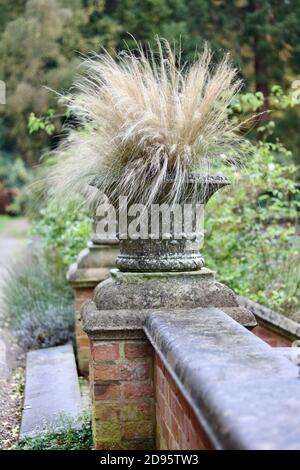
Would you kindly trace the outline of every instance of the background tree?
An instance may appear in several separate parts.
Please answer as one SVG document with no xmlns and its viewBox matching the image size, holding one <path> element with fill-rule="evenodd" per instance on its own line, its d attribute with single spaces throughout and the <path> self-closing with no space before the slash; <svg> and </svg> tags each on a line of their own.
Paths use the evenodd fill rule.
<svg viewBox="0 0 300 470">
<path fill-rule="evenodd" d="M 300 29 L 298 25 L 300 14 L 300 0 L 96 0 L 17 0 L 13 3 L 0 0 L 1 13 L 0 26 L 1 43 L 0 48 L 0 79 L 5 80 L 7 87 L 7 105 L 0 110 L 0 147 L 8 153 L 12 159 L 21 157 L 31 165 L 39 160 L 42 147 L 57 145 L 57 137 L 41 134 L 32 139 L 26 129 L 28 116 L 33 111 L 37 116 L 44 114 L 56 101 L 55 95 L 42 86 L 47 86 L 59 92 L 67 91 L 75 75 L 79 55 L 93 51 L 100 52 L 102 47 L 122 49 L 125 41 L 133 47 L 134 41 L 130 34 L 143 43 L 153 43 L 155 33 L 172 41 L 181 39 L 185 59 L 191 58 L 196 48 L 201 49 L 206 39 L 217 53 L 225 49 L 231 51 L 233 59 L 240 68 L 247 88 L 253 91 L 262 91 L 267 99 L 273 83 L 277 83 L 286 88 L 296 78 L 300 63 Z M 287 135 L 297 160 L 300 147 L 300 137 L 297 129 L 300 123 L 298 110 L 290 109 L 277 126 L 279 136 Z"/>
<path fill-rule="evenodd" d="M 23 14 L 8 23 L 1 37 L 0 54 L 0 77 L 6 82 L 7 96 L 7 102 L 3 110 L 3 131 L 5 135 L 5 149 L 15 156 L 20 156 L 29 163 L 33 164 L 41 150 L 41 146 L 46 145 L 48 138 L 43 136 L 36 140 L 28 138 L 27 121 L 30 112 L 43 113 L 58 99 L 44 87 L 50 87 L 60 92 L 67 90 L 74 75 L 77 61 L 74 51 L 76 44 L 74 40 L 66 40 L 66 36 L 72 39 L 72 34 L 67 34 L 68 29 L 74 30 L 74 16 L 71 9 L 65 9 L 54 0 L 28 0 Z"/>
</svg>

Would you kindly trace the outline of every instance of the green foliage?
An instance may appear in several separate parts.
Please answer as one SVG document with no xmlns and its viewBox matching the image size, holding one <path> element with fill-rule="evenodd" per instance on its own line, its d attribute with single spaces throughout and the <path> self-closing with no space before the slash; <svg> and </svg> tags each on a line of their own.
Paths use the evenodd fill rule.
<svg viewBox="0 0 300 470">
<path fill-rule="evenodd" d="M 8 155 L 2 154 L 0 156 L 0 181 L 5 181 L 6 186 L 12 188 L 20 188 L 32 181 L 31 180 L 32 178 L 31 172 L 25 164 L 23 160 L 19 158 L 14 160 L 10 160 Z"/>
<path fill-rule="evenodd" d="M 85 209 L 79 207 L 78 199 L 77 200 L 69 201 L 64 205 L 55 201 L 50 202 L 47 206 L 40 211 L 40 219 L 36 222 L 33 233 L 41 238 L 41 242 L 46 251 L 56 257 L 56 261 L 60 265 L 68 265 L 74 262 L 80 251 L 86 246 L 87 242 L 90 238 L 91 232 L 91 227 L 90 220 Z"/>
<path fill-rule="evenodd" d="M 12 214 L 17 215 L 24 213 L 26 206 L 28 200 L 25 187 L 32 182 L 33 178 L 33 172 L 24 162 L 21 158 L 11 159 L 9 155 L 1 153 L 0 156 L 0 182 L 3 181 L 4 186 L 8 188 L 13 188 L 15 195 L 12 203 L 8 206 L 7 210 Z"/>
<path fill-rule="evenodd" d="M 262 0 L 258 2 L 247 0 L 129 0 L 122 1 L 94 0 L 17 0 L 12 3 L 0 0 L 1 9 L 0 30 L 0 77 L 7 85 L 7 105 L 3 111 L 4 148 L 32 164 L 38 162 L 41 148 L 55 146 L 57 142 L 53 134 L 53 125 L 59 133 L 64 116 L 48 119 L 47 110 L 55 106 L 56 97 L 46 86 L 62 94 L 68 90 L 78 64 L 79 53 L 87 54 L 93 51 L 99 52 L 103 46 L 109 50 L 124 48 L 124 39 L 130 46 L 134 46 L 132 35 L 144 44 L 153 43 L 155 33 L 171 41 L 181 39 L 184 51 L 184 59 L 191 59 L 196 48 L 201 49 L 205 40 L 210 43 L 218 55 L 223 48 L 232 52 L 234 62 L 238 64 L 249 89 L 262 92 L 268 96 L 273 84 L 277 83 L 285 88 L 290 81 L 290 77 L 299 70 L 300 56 L 300 31 L 298 25 L 298 18 L 300 14 L 300 2 L 296 0 L 292 2 L 273 0 Z M 289 127 L 293 129 L 292 144 L 299 146 L 296 129 L 299 124 L 299 113 L 294 113 L 293 119 L 289 119 Z M 47 133 L 39 133 L 33 140 L 27 132 L 27 119 L 31 112 L 31 131 L 45 127 Z"/>
<path fill-rule="evenodd" d="M 55 125 L 51 122 L 51 118 L 52 119 L 54 114 L 54 110 L 53 109 L 49 109 L 47 113 L 47 116 L 43 118 L 37 118 L 33 112 L 29 115 L 28 123 L 29 133 L 31 134 L 40 130 L 45 130 L 46 133 L 50 136 L 54 133 L 55 129 Z"/>
<path fill-rule="evenodd" d="M 60 431 L 52 430 L 47 431 L 43 434 L 38 435 L 34 437 L 29 437 L 24 439 L 16 446 L 15 450 L 91 450 L 93 445 L 92 434 L 92 430 L 90 417 L 86 415 L 78 419 L 78 422 L 74 423 L 62 418 L 62 428 Z"/>
<path fill-rule="evenodd" d="M 234 185 L 226 190 L 216 194 L 208 204 L 206 219 L 206 235 L 203 252 L 208 266 L 216 270 L 220 280 L 240 294 L 248 297 L 284 314 L 289 314 L 298 310 L 300 303 L 300 243 L 297 227 L 300 205 L 300 192 L 295 182 L 297 168 L 291 161 L 291 154 L 281 143 L 273 144 L 259 141 L 256 147 L 256 153 L 245 169 L 234 175 Z M 280 160 L 286 163 L 281 165 Z"/>
<path fill-rule="evenodd" d="M 219 44 L 233 51 L 234 55 L 241 65 L 245 76 L 254 86 L 256 91 L 261 91 L 267 95 L 273 81 L 282 85 L 287 85 L 286 79 L 291 70 L 296 74 L 299 63 L 300 46 L 299 39 L 299 29 L 296 25 L 300 10 L 300 4 L 298 0 L 291 2 L 272 0 L 262 0 L 258 1 L 246 0 L 212 0 L 201 2 L 189 0 L 188 4 L 206 4 L 206 17 L 203 22 L 202 34 L 207 35 Z M 190 21 L 196 25 L 198 16 L 193 16 Z M 195 14 L 198 9 L 194 8 Z"/>
<path fill-rule="evenodd" d="M 71 286 L 67 281 L 65 272 L 50 259 L 36 243 L 27 249 L 24 256 L 14 262 L 10 267 L 5 277 L 2 289 L 4 308 L 2 314 L 4 322 L 14 331 L 20 344 L 26 349 L 48 347 L 66 343 L 73 338 L 74 325 L 73 318 L 73 294 Z"/>
<path fill-rule="evenodd" d="M 70 84 L 78 60 L 73 50 L 77 49 L 76 16 L 72 6 L 68 8 L 62 0 L 27 0 L 20 15 L 9 20 L 1 36 L 0 51 L 0 78 L 5 81 L 7 92 L 7 105 L 1 110 L 4 117 L 5 147 L 12 153 L 22 158 L 30 164 L 35 164 L 40 155 L 41 147 L 49 145 L 49 138 L 44 133 L 32 140 L 28 134 L 27 123 L 28 116 L 32 111 L 38 115 L 45 113 L 57 99 L 46 87 L 59 91 L 65 90 Z M 51 134 L 51 125 L 48 129 Z M 68 36 L 68 42 L 64 41 Z M 67 34 L 68 30 L 72 34 Z"/>
<path fill-rule="evenodd" d="M 68 96 L 64 96 L 57 100 L 57 105 L 61 107 L 62 112 L 60 114 L 57 109 L 51 108 L 47 110 L 46 114 L 41 116 L 37 117 L 34 112 L 31 112 L 28 119 L 28 129 L 30 134 L 36 133 L 40 131 L 44 131 L 48 136 L 53 136 L 54 132 L 58 130 L 60 126 L 60 119 L 62 118 L 66 119 L 70 117 L 70 113 L 65 107 L 68 100 Z"/>
<path fill-rule="evenodd" d="M 3 288 L 3 295 L 5 308 L 3 313 L 4 321 L 15 333 L 19 343 L 26 349 L 55 346 L 72 340 L 74 332 L 73 311 L 73 292 L 69 283 L 66 279 L 66 267 L 73 262 L 90 237 L 90 220 L 83 209 L 78 209 L 78 200 L 63 205 L 53 202 L 41 210 L 40 217 L 36 222 L 32 234 L 34 240 L 23 257 L 15 262 L 10 268 L 6 276 Z"/>
<path fill-rule="evenodd" d="M 263 106 L 264 100 L 264 96 L 262 92 L 251 93 L 249 91 L 248 93 L 240 94 L 235 97 L 231 105 L 232 113 L 242 113 L 255 112 Z"/>
<path fill-rule="evenodd" d="M 268 108 L 267 112 L 282 110 L 286 110 L 288 108 L 293 108 L 300 104 L 300 81 L 295 80 L 292 84 L 290 89 L 285 93 L 279 85 L 273 85 L 269 96 L 265 96 L 262 92 L 251 93 L 251 92 L 240 94 L 235 97 L 231 104 L 232 114 L 236 113 L 245 114 L 258 111 L 263 105 L 266 100 L 268 100 Z"/>
</svg>

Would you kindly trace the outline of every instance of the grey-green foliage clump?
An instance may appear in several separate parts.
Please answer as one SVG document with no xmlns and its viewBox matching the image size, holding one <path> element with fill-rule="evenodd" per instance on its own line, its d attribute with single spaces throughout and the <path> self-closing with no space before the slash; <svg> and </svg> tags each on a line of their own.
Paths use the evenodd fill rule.
<svg viewBox="0 0 300 470">
<path fill-rule="evenodd" d="M 50 260 L 43 250 L 35 246 L 34 250 L 30 249 L 10 267 L 7 273 L 2 291 L 3 291 L 4 310 L 3 314 L 5 323 L 14 331 L 20 344 L 26 349 L 49 347 L 65 343 L 72 340 L 74 328 L 73 311 L 73 299 L 72 290 L 65 277 L 65 271 Z"/>
<path fill-rule="evenodd" d="M 38 212 L 38 219 L 33 221 L 34 226 L 32 233 L 33 241 L 22 257 L 16 259 L 7 272 L 3 288 L 4 306 L 4 321 L 15 333 L 19 343 L 26 349 L 30 349 L 53 346 L 66 343 L 73 339 L 74 327 L 73 294 L 72 289 L 66 278 L 66 272 L 68 265 L 74 262 L 79 252 L 85 247 L 91 231 L 90 220 L 85 209 L 81 207 L 80 201 L 75 199 L 64 204 L 52 202 Z"/>
<path fill-rule="evenodd" d="M 90 417 L 87 415 L 83 415 L 78 421 L 74 427 L 74 423 L 66 422 L 60 431 L 54 430 L 49 430 L 42 434 L 37 435 L 34 437 L 29 437 L 24 439 L 17 445 L 16 450 L 91 450 L 93 442 L 92 439 L 92 430 Z"/>
</svg>

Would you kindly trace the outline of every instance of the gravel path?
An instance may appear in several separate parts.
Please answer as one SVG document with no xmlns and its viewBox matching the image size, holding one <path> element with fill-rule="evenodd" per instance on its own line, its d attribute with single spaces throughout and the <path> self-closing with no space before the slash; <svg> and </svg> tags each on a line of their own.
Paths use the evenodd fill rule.
<svg viewBox="0 0 300 470">
<path fill-rule="evenodd" d="M 4 306 L 0 296 L 0 449 L 8 449 L 17 442 L 21 413 L 22 409 L 24 372 L 24 363 L 25 357 L 22 350 L 18 346 L 13 336 L 4 323 L 2 316 Z M 7 268 L 24 248 L 26 244 L 26 234 L 28 230 L 28 222 L 24 219 L 13 219 L 4 228 L 0 233 L 0 295 Z"/>
</svg>

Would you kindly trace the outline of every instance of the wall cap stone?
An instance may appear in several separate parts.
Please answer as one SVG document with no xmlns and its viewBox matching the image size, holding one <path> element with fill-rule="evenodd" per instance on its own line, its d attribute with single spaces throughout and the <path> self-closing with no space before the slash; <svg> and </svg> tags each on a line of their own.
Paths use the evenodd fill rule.
<svg viewBox="0 0 300 470">
<path fill-rule="evenodd" d="M 126 339 L 135 338 L 133 339 L 145 338 L 144 329 L 145 322 L 148 315 L 156 311 L 156 309 L 121 309 L 101 310 L 97 309 L 95 302 L 91 300 L 86 302 L 82 305 L 80 313 L 82 322 L 82 329 L 93 339 Z M 242 307 L 228 307 L 223 310 L 235 320 L 242 323 L 244 318 L 248 320 L 248 311 Z M 163 308 L 158 311 L 164 315 L 167 321 L 169 314 L 174 311 L 167 308 Z M 185 315 L 187 309 L 176 309 L 177 314 Z M 189 309 L 190 313 L 197 315 L 199 309 Z"/>
<path fill-rule="evenodd" d="M 165 312 L 157 311 L 147 315 L 144 331 L 182 393 L 192 408 L 215 448 L 220 449 L 300 449 L 300 382 L 298 368 L 292 362 L 232 319 L 219 308 L 200 308 L 195 311 L 169 311 L 167 317 Z"/>
<path fill-rule="evenodd" d="M 82 306 L 81 311 L 82 329 L 87 333 L 89 337 L 95 340 L 118 339 L 134 339 L 145 338 L 143 327 L 147 313 L 147 311 L 127 310 L 103 310 L 99 311 L 93 301 L 87 301 Z"/>
<path fill-rule="evenodd" d="M 261 305 L 256 302 L 244 297 L 240 296 L 238 298 L 240 305 L 246 308 L 252 312 L 258 321 L 258 323 L 277 333 L 278 333 L 287 338 L 292 340 L 296 339 L 300 339 L 300 324 L 293 320 L 266 307 Z"/>
</svg>

